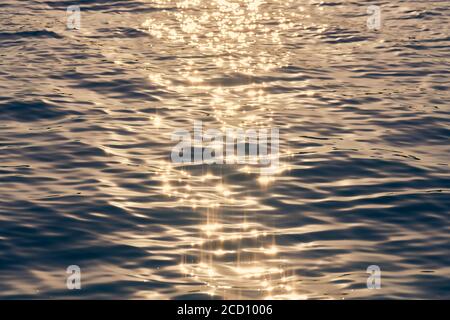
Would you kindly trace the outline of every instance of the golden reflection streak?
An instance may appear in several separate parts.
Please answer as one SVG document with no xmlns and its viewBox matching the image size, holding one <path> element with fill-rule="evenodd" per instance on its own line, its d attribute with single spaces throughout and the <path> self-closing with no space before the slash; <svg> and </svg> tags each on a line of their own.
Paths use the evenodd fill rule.
<svg viewBox="0 0 450 320">
<path fill-rule="evenodd" d="M 256 83 L 250 78 L 287 64 L 289 52 L 282 47 L 281 32 L 293 26 L 290 19 L 281 8 L 260 11 L 267 2 L 263 0 L 250 0 L 234 1 L 218 0 L 206 1 L 176 1 L 178 10 L 166 13 L 167 20 L 150 18 L 141 25 L 149 34 L 159 39 L 173 43 L 181 43 L 187 48 L 192 48 L 193 56 L 201 56 L 201 64 L 195 58 L 185 59 L 175 68 L 176 79 L 168 79 L 162 75 L 149 75 L 151 81 L 179 94 L 196 98 L 191 101 L 196 104 L 209 105 L 216 123 L 224 131 L 228 128 L 270 128 L 274 126 L 273 97 L 266 92 L 266 83 Z M 156 173 L 161 185 L 161 194 L 178 198 L 179 204 L 205 213 L 205 223 L 198 226 L 198 236 L 191 243 L 191 249 L 183 258 L 179 268 L 182 273 L 205 284 L 205 293 L 221 295 L 225 298 L 239 298 L 257 295 L 261 297 L 295 296 L 293 278 L 283 266 L 287 263 L 278 257 L 280 250 L 275 242 L 275 236 L 270 227 L 257 222 L 257 217 L 250 219 L 247 212 L 271 209 L 263 206 L 257 199 L 238 190 L 236 185 L 225 183 L 221 173 L 190 174 L 168 163 L 161 163 Z M 259 167 L 252 165 L 245 165 L 238 169 L 246 174 L 263 188 L 268 188 L 277 178 L 269 176 L 259 176 Z M 205 62 L 214 66 L 215 72 L 206 72 L 201 69 Z M 160 127 L 165 121 L 156 115 L 152 120 L 155 127 Z M 248 76 L 250 81 L 239 82 L 242 77 L 234 78 L 233 73 Z M 243 213 L 227 218 L 228 209 Z M 223 85 L 237 80 L 239 85 L 227 86 Z M 281 164 L 278 173 L 289 168 Z M 161 4 L 167 4 L 173 1 L 156 1 Z M 213 79 L 211 75 L 219 77 L 223 74 L 223 79 Z M 292 1 L 279 1 L 281 6 Z M 206 97 L 203 92 L 210 92 Z"/>
</svg>

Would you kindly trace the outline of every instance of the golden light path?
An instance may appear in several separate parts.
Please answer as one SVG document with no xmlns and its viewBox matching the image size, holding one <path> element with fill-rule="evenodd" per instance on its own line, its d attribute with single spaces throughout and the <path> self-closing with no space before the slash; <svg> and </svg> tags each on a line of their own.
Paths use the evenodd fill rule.
<svg viewBox="0 0 450 320">
<path fill-rule="evenodd" d="M 148 79 L 182 95 L 192 97 L 195 104 L 208 106 L 215 120 L 214 125 L 224 132 L 228 128 L 270 128 L 276 125 L 273 121 L 274 98 L 267 93 L 264 82 L 255 81 L 256 77 L 286 64 L 290 53 L 283 48 L 280 35 L 283 30 L 292 27 L 286 8 L 290 1 L 281 1 L 271 10 L 259 10 L 266 2 L 261 0 L 245 1 L 197 1 L 174 2 L 179 10 L 165 13 L 165 18 L 149 19 L 142 24 L 143 29 L 156 38 L 169 43 L 181 43 L 190 50 L 185 54 L 192 56 L 172 70 L 177 76 L 176 80 L 152 73 Z M 259 203 L 258 197 L 247 196 L 233 184 L 228 185 L 221 170 L 202 168 L 201 173 L 193 174 L 179 166 L 166 162 L 160 162 L 158 175 L 162 193 L 177 200 L 178 206 L 190 207 L 194 210 L 204 213 L 204 224 L 198 225 L 197 234 L 191 241 L 189 250 L 182 256 L 179 270 L 194 282 L 202 284 L 204 293 L 225 298 L 287 298 L 298 299 L 307 297 L 297 294 L 292 272 L 286 266 L 288 262 L 279 257 L 275 231 L 271 227 L 258 222 L 258 210 L 273 210 Z M 259 168 L 251 165 L 243 165 L 224 170 L 237 170 L 247 175 L 266 192 L 271 183 L 276 183 L 276 176 L 258 176 Z M 164 125 L 164 119 L 157 115 L 151 119 L 155 128 Z M 157 1 L 163 6 L 173 5 L 174 1 Z M 210 60 L 211 70 L 204 69 L 205 60 Z M 286 163 L 282 163 L 279 172 L 290 169 Z M 290 151 L 281 154 L 282 160 L 291 156 Z M 233 216 L 227 216 L 231 209 Z"/>
</svg>

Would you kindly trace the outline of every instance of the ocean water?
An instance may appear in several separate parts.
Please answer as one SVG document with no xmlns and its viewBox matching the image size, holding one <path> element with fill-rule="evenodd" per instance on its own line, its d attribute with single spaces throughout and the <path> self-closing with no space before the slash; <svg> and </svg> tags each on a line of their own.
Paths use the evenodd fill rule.
<svg viewBox="0 0 450 320">
<path fill-rule="evenodd" d="M 381 25 L 377 31 L 368 25 L 368 8 L 374 1 L 238 0 L 130 0 L 28 1 L 2 0 L 0 10 L 0 299 L 57 299 L 345 299 L 450 298 L 450 172 L 449 168 L 450 106 L 450 1 L 379 1 Z M 204 128 L 279 128 L 280 165 L 274 176 L 261 175 L 258 166 L 250 164 L 179 164 L 171 162 L 172 132 L 192 129 L 194 121 L 202 121 Z M 73 264 L 81 268 L 81 290 L 67 289 L 67 268 Z M 367 267 L 375 265 L 381 269 L 381 289 L 367 289 Z M 67 28 L 67 6 L 80 5 L 80 29 Z"/>
</svg>

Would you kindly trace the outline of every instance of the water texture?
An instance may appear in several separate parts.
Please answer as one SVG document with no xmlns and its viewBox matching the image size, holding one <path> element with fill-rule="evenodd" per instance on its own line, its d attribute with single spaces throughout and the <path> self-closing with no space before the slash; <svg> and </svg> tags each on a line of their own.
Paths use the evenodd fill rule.
<svg viewBox="0 0 450 320">
<path fill-rule="evenodd" d="M 77 299 L 301 299 L 450 298 L 450 172 L 449 167 L 450 107 L 450 1 L 379 1 L 382 20 L 380 31 L 367 28 L 368 8 L 374 1 L 240 0 L 145 1 L 131 0 L 28 1 L 2 0 L 0 10 L 0 299 Z M 192 130 L 193 121 L 202 121 L 205 128 L 280 128 L 280 168 L 274 176 L 261 176 L 258 166 L 237 164 L 177 164 L 171 162 L 172 132 L 179 129 Z M 67 266 L 78 265 L 82 273 L 82 290 L 66 289 Z M 372 264 L 380 267 L 382 274 L 381 290 L 368 290 L 366 268 Z M 67 28 L 67 6 L 81 6 L 81 29 L 73 30 Z"/>
</svg>

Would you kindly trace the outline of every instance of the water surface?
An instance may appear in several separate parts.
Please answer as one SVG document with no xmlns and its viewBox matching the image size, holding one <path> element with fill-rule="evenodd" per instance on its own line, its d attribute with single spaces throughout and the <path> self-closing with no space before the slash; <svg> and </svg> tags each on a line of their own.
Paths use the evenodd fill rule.
<svg viewBox="0 0 450 320">
<path fill-rule="evenodd" d="M 367 8 L 373 1 L 201 0 L 115 1 L 30 1 L 3 0 L 0 6 L 0 298 L 191 299 L 267 299 L 450 298 L 450 246 L 449 93 L 450 3 L 446 1 L 381 1 L 382 26 L 380 31 L 367 29 Z M 172 131 L 179 129 L 192 130 L 193 121 L 202 121 L 207 128 L 280 128 L 281 169 L 272 178 L 262 177 L 253 165 L 179 165 L 171 163 Z M 77 264 L 82 269 L 82 291 L 66 289 L 66 267 Z M 67 6 L 77 4 L 81 6 L 81 30 L 66 29 Z M 378 265 L 382 271 L 382 289 L 367 290 L 367 266 Z"/>
</svg>

